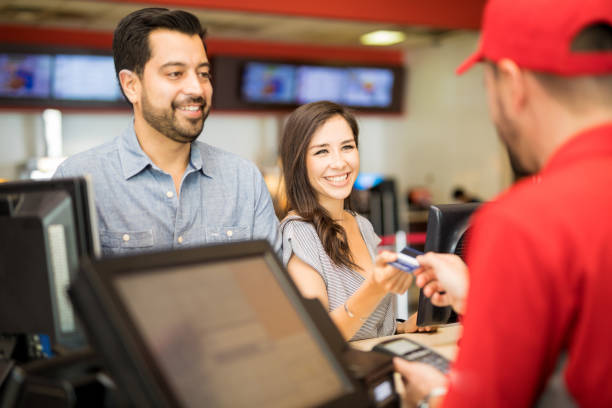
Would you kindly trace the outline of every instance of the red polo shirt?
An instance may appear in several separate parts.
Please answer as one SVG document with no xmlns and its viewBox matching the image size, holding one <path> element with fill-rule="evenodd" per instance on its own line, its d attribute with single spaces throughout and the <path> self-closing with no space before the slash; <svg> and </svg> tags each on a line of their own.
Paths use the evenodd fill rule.
<svg viewBox="0 0 612 408">
<path fill-rule="evenodd" d="M 555 152 L 543 170 L 535 177 L 518 183 L 494 202 L 484 206 L 475 216 L 467 254 L 471 282 L 464 322 L 464 331 L 457 359 L 450 376 L 450 388 L 443 405 L 449 407 L 515 407 L 530 406 L 537 402 L 561 356 L 567 355 L 562 384 L 579 406 L 612 407 L 612 216 L 612 122 L 583 132 L 572 138 Z"/>
</svg>

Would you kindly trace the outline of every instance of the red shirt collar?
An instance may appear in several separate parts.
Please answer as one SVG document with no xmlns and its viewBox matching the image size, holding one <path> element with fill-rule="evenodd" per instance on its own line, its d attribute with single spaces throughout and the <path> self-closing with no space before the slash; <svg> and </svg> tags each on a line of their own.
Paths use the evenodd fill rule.
<svg viewBox="0 0 612 408">
<path fill-rule="evenodd" d="M 573 162 L 598 157 L 612 156 L 612 121 L 581 131 L 557 149 L 557 150 L 551 157 L 543 168 L 541 174 L 549 172 Z"/>
</svg>

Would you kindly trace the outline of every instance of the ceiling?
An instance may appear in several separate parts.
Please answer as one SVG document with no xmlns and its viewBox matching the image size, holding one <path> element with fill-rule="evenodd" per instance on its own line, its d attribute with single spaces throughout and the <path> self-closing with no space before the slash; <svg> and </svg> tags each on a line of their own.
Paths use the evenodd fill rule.
<svg viewBox="0 0 612 408">
<path fill-rule="evenodd" d="M 407 36 L 406 41 L 386 49 L 400 49 L 413 47 L 434 41 L 458 29 L 477 29 L 485 0 L 373 0 L 312 0 L 298 4 L 289 1 L 269 0 L 260 0 L 256 3 L 234 0 L 137 0 L 129 1 L 105 0 L 0 0 L 0 26 L 21 26 L 32 30 L 49 29 L 63 29 L 86 32 L 111 32 L 122 17 L 139 8 L 150 6 L 160 6 L 185 9 L 195 14 L 207 28 L 210 39 L 221 39 L 337 46 L 359 46 L 359 35 L 375 30 L 388 29 L 403 31 Z"/>
</svg>

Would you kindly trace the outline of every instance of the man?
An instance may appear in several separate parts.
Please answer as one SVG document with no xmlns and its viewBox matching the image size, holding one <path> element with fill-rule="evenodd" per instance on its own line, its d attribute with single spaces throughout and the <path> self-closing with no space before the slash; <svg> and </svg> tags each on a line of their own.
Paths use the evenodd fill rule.
<svg viewBox="0 0 612 408">
<path fill-rule="evenodd" d="M 422 268 L 416 272 L 418 283 L 437 305 L 450 304 L 463 315 L 463 332 L 456 361 L 447 379 L 429 366 L 396 360 L 396 369 L 404 376 L 407 400 L 422 406 L 473 407 L 574 406 L 612 406 L 612 389 L 608 375 L 612 369 L 612 218 L 610 214 L 612 199 L 612 6 L 611 0 L 491 0 L 485 8 L 480 49 L 457 70 L 461 73 L 478 61 L 483 61 L 490 114 L 514 164 L 536 175 L 521 181 L 478 212 L 473 220 L 466 265 L 454 256 L 429 253 L 419 258 Z"/>
<path fill-rule="evenodd" d="M 125 97 L 133 106 L 134 120 L 124 133 L 109 143 L 69 158 L 58 169 L 54 177 L 69 177 L 88 173 L 92 174 L 103 255 L 109 255 L 218 242 L 263 238 L 267 239 L 278 253 L 280 246 L 278 223 L 270 197 L 261 175 L 254 165 L 246 160 L 196 140 L 200 134 L 211 105 L 212 89 L 210 67 L 204 43 L 205 32 L 196 17 L 186 11 L 148 8 L 134 12 L 121 20 L 114 33 L 113 50 L 116 73 Z"/>
</svg>

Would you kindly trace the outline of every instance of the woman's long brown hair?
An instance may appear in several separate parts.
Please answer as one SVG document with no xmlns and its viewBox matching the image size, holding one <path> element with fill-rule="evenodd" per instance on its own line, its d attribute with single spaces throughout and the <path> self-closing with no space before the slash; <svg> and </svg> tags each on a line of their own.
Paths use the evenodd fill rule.
<svg viewBox="0 0 612 408">
<path fill-rule="evenodd" d="M 338 224 L 333 220 L 328 211 L 319 204 L 315 192 L 309 182 L 306 165 L 306 154 L 313 135 L 323 124 L 333 117 L 340 116 L 345 119 L 352 131 L 356 146 L 358 146 L 358 127 L 356 119 L 348 109 L 335 103 L 327 101 L 322 101 L 303 105 L 298 108 L 290 114 L 284 128 L 280 145 L 280 150 L 285 187 L 288 204 L 288 210 L 292 210 L 304 220 L 313 224 L 325 250 L 332 261 L 338 266 L 342 265 L 352 269 L 360 269 L 354 262 L 348 243 L 346 232 L 343 227 Z M 344 208 L 350 208 L 348 197 L 344 203 Z"/>
</svg>

